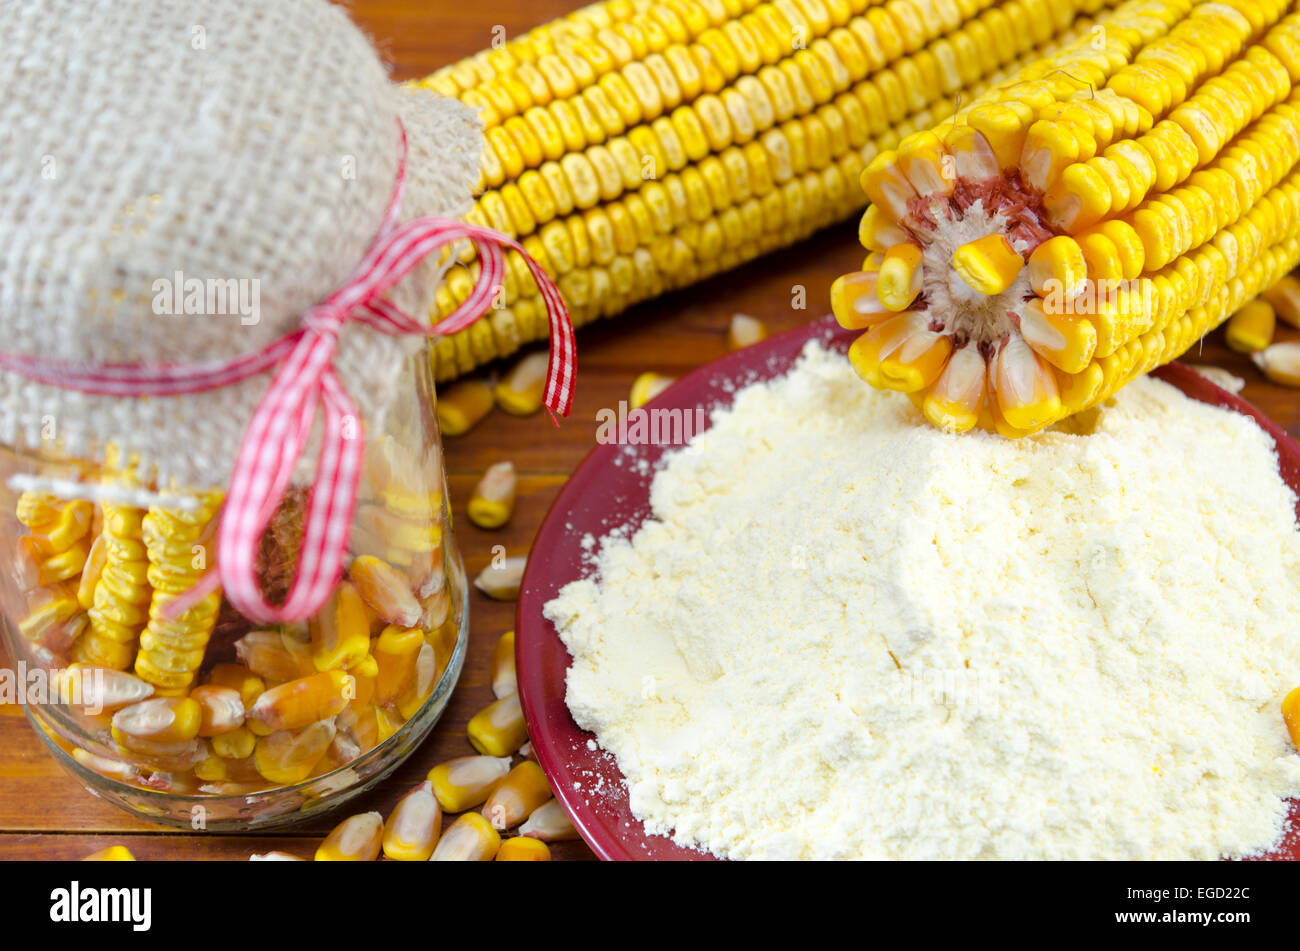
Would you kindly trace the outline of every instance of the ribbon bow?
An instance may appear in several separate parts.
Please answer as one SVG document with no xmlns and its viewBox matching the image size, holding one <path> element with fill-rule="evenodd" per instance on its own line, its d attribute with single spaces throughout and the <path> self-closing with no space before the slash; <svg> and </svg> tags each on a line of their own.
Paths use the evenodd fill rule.
<svg viewBox="0 0 1300 951">
<path fill-rule="evenodd" d="M 218 566 L 170 606 L 173 615 L 182 613 L 220 585 L 235 609 L 256 624 L 284 623 L 310 618 L 324 605 L 341 575 L 355 506 L 363 443 L 357 408 L 337 377 L 333 364 L 342 325 L 354 319 L 389 335 L 442 335 L 466 328 L 484 314 L 501 285 L 504 270 L 503 245 L 522 254 L 548 310 L 550 348 L 544 401 L 552 415 L 568 416 L 572 403 L 576 350 L 572 325 L 561 295 L 544 270 L 514 240 L 491 229 L 430 215 L 396 225 L 406 184 L 406 133 L 399 120 L 400 148 L 395 187 L 376 238 L 349 281 L 305 314 L 300 327 L 253 354 L 233 359 L 182 365 L 110 364 L 96 366 L 0 353 L 0 367 L 38 382 L 92 394 L 127 397 L 180 395 L 224 387 L 272 369 L 276 370 L 244 433 L 221 515 Z M 282 605 L 268 603 L 257 581 L 257 557 L 261 537 L 286 492 L 318 411 L 323 415 L 323 429 L 315 476 L 305 513 L 303 538 L 296 575 Z M 482 269 L 469 297 L 452 313 L 432 327 L 408 316 L 383 296 L 428 255 L 460 240 L 471 241 Z"/>
</svg>

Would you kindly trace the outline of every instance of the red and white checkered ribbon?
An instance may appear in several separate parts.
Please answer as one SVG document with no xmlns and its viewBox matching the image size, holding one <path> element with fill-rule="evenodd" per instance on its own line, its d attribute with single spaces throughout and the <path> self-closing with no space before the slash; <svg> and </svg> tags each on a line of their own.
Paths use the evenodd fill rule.
<svg viewBox="0 0 1300 951">
<path fill-rule="evenodd" d="M 572 325 L 560 293 L 543 269 L 513 239 L 488 228 L 430 215 L 396 225 L 406 183 L 406 135 L 403 127 L 395 188 L 378 235 L 351 279 L 304 315 L 301 327 L 254 354 L 233 359 L 180 365 L 116 364 L 95 366 L 0 353 L 0 368 L 41 383 L 92 394 L 127 397 L 168 396 L 217 389 L 274 369 L 272 381 L 249 422 L 234 467 L 221 516 L 218 567 L 171 606 L 178 615 L 219 586 L 239 613 L 260 625 L 309 619 L 326 603 L 342 572 L 355 505 L 364 442 L 357 409 L 332 367 L 341 328 L 350 319 L 391 335 L 442 335 L 465 329 L 485 313 L 501 286 L 504 270 L 503 245 L 522 254 L 548 310 L 550 347 L 544 402 L 553 417 L 569 415 L 575 379 L 576 349 Z M 286 492 L 319 408 L 324 421 L 314 480 L 306 510 L 300 558 L 295 577 L 282 605 L 268 603 L 257 581 L 259 541 Z M 382 296 L 430 254 L 460 240 L 468 240 L 476 250 L 482 271 L 468 298 L 450 315 L 433 326 L 414 320 Z"/>
</svg>

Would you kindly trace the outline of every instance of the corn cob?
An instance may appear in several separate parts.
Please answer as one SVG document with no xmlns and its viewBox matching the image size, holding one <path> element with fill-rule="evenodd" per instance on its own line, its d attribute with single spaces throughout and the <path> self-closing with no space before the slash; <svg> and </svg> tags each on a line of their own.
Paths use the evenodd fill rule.
<svg viewBox="0 0 1300 951">
<path fill-rule="evenodd" d="M 103 533 L 105 537 L 104 565 L 94 589 L 93 604 L 88 610 L 89 628 L 73 649 L 72 659 L 80 663 L 120 670 L 129 668 L 135 656 L 138 639 L 147 619 L 152 594 L 147 575 L 149 567 L 141 532 L 144 509 L 107 503 L 103 504 Z"/>
<path fill-rule="evenodd" d="M 140 636 L 139 651 L 135 660 L 135 672 L 142 679 L 157 686 L 162 693 L 182 692 L 192 684 L 202 663 L 207 643 L 221 605 L 221 591 L 214 591 L 174 619 L 167 616 L 168 606 L 200 580 L 209 565 L 205 539 L 214 527 L 213 520 L 221 503 L 221 494 L 213 492 L 199 499 L 199 507 L 190 513 L 151 507 L 141 522 L 141 534 L 149 561 L 147 577 L 153 589 L 148 621 Z"/>
<path fill-rule="evenodd" d="M 1135 376 L 1169 361 L 1296 265 L 1300 245 L 1292 235 L 1300 210 L 1300 91 L 1300 15 L 1288 15 L 1285 0 L 1127 2 L 1097 31 L 1021 72 L 1014 81 L 990 91 L 932 130 L 915 133 L 873 160 L 861 178 L 871 204 L 860 232 L 871 255 L 861 271 L 841 278 L 832 289 L 833 308 L 842 325 L 867 331 L 849 349 L 855 368 L 871 385 L 906 392 L 931 423 L 954 431 L 980 427 L 1014 437 L 1030 433 L 1104 400 Z"/>
<path fill-rule="evenodd" d="M 865 163 L 911 130 L 930 127 L 951 113 L 953 96 L 970 97 L 985 83 L 1007 78 L 1000 71 L 1033 61 L 1091 22 L 1080 14 L 1108 16 L 1107 0 L 893 0 L 879 4 L 861 0 L 789 0 L 655 4 L 616 0 L 592 6 L 504 47 L 435 73 L 421 84 L 476 106 L 487 128 L 480 195 L 466 219 L 513 234 L 557 282 L 578 325 L 776 249 L 856 212 L 866 201 L 852 185 Z M 545 335 L 545 315 L 520 255 L 510 252 L 499 306 L 484 320 L 437 343 L 434 360 L 440 381 L 463 373 Z M 468 251 L 437 292 L 436 316 L 444 316 L 466 298 L 479 272 Z"/>
</svg>

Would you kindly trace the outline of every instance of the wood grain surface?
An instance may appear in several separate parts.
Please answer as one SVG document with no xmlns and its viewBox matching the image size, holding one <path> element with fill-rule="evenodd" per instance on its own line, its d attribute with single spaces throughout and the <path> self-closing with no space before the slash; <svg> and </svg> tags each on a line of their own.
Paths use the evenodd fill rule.
<svg viewBox="0 0 1300 951">
<path fill-rule="evenodd" d="M 525 553 L 560 486 L 594 443 L 597 410 L 618 406 L 636 375 L 648 369 L 676 376 L 725 353 L 725 327 L 732 312 L 761 316 L 776 333 L 828 313 L 828 286 L 836 276 L 859 265 L 862 257 L 853 223 L 826 230 L 798 246 L 584 329 L 578 337 L 579 373 L 573 415 L 557 429 L 544 414 L 522 420 L 496 412 L 469 435 L 445 441 L 453 502 L 461 516 L 472 486 L 486 465 L 509 458 L 521 473 L 519 504 L 511 524 L 498 532 L 481 531 L 459 516 L 457 539 L 471 576 L 486 564 L 493 545 L 504 544 L 510 553 Z M 94 798 L 61 770 L 30 730 L 20 707 L 0 704 L 0 859 L 79 858 L 112 843 L 127 844 L 139 859 L 246 859 L 250 852 L 279 848 L 308 858 L 332 822 L 329 817 L 275 836 L 203 836 L 163 830 Z M 418 76 L 489 45 L 495 26 L 513 35 L 575 7 L 570 0 L 484 0 L 476 5 L 439 0 L 359 0 L 348 5 L 356 21 L 371 35 L 398 79 Z M 475 592 L 471 597 L 472 641 L 462 680 L 443 717 L 426 743 L 376 790 L 356 802 L 355 811 L 375 809 L 386 814 L 398 797 L 438 762 L 471 752 L 464 733 L 468 718 L 491 699 L 487 664 L 497 636 L 513 626 L 514 605 L 494 603 Z M 1218 331 L 1187 356 L 1188 361 L 1220 364 L 1248 380 L 1244 395 L 1295 435 L 1300 437 L 1300 404 L 1296 393 L 1264 382 L 1245 357 L 1228 352 Z M 555 846 L 556 859 L 592 859 L 584 844 L 574 842 Z M 807 304 L 801 310 L 791 306 L 802 290 Z"/>
</svg>

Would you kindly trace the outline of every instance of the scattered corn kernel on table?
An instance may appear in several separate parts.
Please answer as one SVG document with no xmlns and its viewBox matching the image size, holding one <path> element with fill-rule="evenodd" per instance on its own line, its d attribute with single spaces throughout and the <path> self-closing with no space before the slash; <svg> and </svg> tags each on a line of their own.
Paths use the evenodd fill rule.
<svg viewBox="0 0 1300 951">
<path fill-rule="evenodd" d="M 518 419 L 495 411 L 467 436 L 446 439 L 446 460 L 457 517 L 458 539 L 471 577 L 487 564 L 493 545 L 504 545 L 510 554 L 526 554 L 541 521 L 563 482 L 593 444 L 598 410 L 618 406 L 637 375 L 648 369 L 676 377 L 726 352 L 726 329 L 731 314 L 741 311 L 762 318 L 774 334 L 828 313 L 831 280 L 862 261 L 854 223 L 824 231 L 794 247 L 583 329 L 579 342 L 579 383 L 572 417 L 556 431 L 543 414 Z M 60 769 L 28 727 L 20 706 L 0 704 L 0 859 L 79 858 L 111 844 L 126 844 L 139 859 L 246 859 L 250 853 L 279 849 L 308 858 L 341 812 L 274 835 L 214 836 L 165 830 L 129 816 L 91 796 Z M 415 77 L 488 46 L 501 28 L 510 36 L 576 7 L 573 0 L 494 0 L 477 8 L 407 0 L 355 0 L 351 14 L 374 38 L 400 78 Z M 460 687 L 429 740 L 387 780 L 347 809 L 353 813 L 374 809 L 384 813 L 436 763 L 472 752 L 464 735 L 468 718 L 492 699 L 488 664 L 498 635 L 513 626 L 514 605 L 494 602 L 475 592 L 471 595 L 472 640 Z M 1187 361 L 1219 365 L 1247 379 L 1244 395 L 1295 435 L 1300 437 L 1300 403 L 1295 392 L 1267 383 L 1245 356 L 1229 351 L 1217 330 Z M 504 528 L 493 533 L 475 528 L 463 514 L 473 486 L 488 465 L 510 459 L 519 471 L 519 499 L 514 519 Z M 581 842 L 556 845 L 556 859 L 590 859 L 592 855 Z"/>
</svg>

